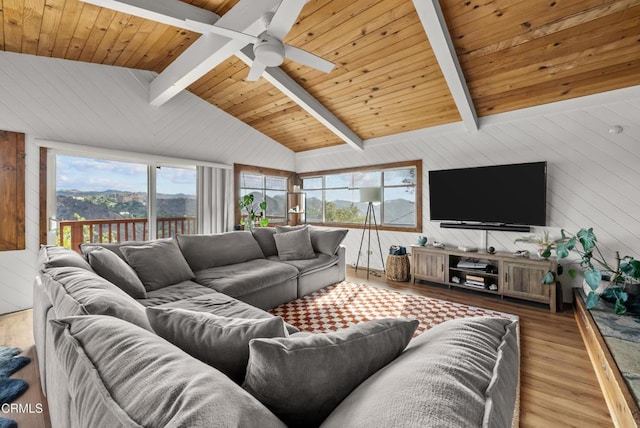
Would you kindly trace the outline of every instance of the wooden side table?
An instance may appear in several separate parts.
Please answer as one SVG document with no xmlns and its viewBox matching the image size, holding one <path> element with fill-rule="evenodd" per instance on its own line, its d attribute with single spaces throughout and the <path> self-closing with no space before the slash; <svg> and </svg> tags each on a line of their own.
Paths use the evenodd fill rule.
<svg viewBox="0 0 640 428">
<path fill-rule="evenodd" d="M 387 279 L 394 281 L 403 282 L 409 281 L 410 277 L 410 263 L 408 255 L 388 255 L 386 262 L 386 275 Z"/>
</svg>

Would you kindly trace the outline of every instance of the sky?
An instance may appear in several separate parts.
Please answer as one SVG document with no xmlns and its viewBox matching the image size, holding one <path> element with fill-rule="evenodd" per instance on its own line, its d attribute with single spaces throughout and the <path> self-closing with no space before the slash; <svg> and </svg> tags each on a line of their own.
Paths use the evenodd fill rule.
<svg viewBox="0 0 640 428">
<path fill-rule="evenodd" d="M 116 190 L 136 192 L 147 192 L 147 166 L 143 164 L 113 161 L 58 155 L 56 165 L 56 182 L 57 190 L 72 190 L 95 191 Z M 157 193 L 196 195 L 196 170 L 170 167 L 161 167 L 157 173 Z"/>
</svg>

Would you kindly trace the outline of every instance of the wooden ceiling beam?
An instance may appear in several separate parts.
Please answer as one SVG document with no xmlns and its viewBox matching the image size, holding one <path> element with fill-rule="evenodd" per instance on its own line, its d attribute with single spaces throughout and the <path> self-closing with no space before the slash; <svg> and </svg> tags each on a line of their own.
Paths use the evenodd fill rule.
<svg viewBox="0 0 640 428">
<path fill-rule="evenodd" d="M 163 104 L 240 50 L 247 43 L 239 40 L 230 39 L 207 32 L 200 37 L 151 82 L 150 95 L 150 101 L 152 105 L 159 106 Z M 264 13 L 278 6 L 280 0 L 264 0 L 257 5 L 252 2 L 240 2 L 217 21 L 217 25 L 256 36 L 264 29 L 261 18 Z"/>
<path fill-rule="evenodd" d="M 471 131 L 478 131 L 478 120 L 476 111 L 452 41 L 438 0 L 412 0 L 430 43 L 434 53 L 466 128 Z"/>
<path fill-rule="evenodd" d="M 337 136 L 358 151 L 363 151 L 363 140 L 322 104 L 304 89 L 298 83 L 279 67 L 268 67 L 263 74 L 262 77 L 278 89 L 302 108 L 310 114 Z M 251 67 L 254 57 L 253 53 L 250 48 L 246 47 L 235 55 Z"/>
<path fill-rule="evenodd" d="M 215 23 L 219 18 L 217 14 L 183 2 L 172 0 L 80 0 L 83 2 L 135 16 L 162 23 L 172 26 L 198 32 L 196 29 L 190 28 L 187 24 L 186 20 L 191 20 L 209 24 Z"/>
</svg>

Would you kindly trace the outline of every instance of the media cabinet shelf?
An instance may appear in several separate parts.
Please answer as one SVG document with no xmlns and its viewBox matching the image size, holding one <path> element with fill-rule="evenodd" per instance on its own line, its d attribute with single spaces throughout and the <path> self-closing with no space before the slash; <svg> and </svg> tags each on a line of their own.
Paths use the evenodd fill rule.
<svg viewBox="0 0 640 428">
<path fill-rule="evenodd" d="M 411 249 L 412 259 L 412 281 L 421 280 L 466 289 L 497 295 L 502 298 L 506 296 L 535 302 L 548 304 L 551 312 L 556 312 L 556 284 L 542 284 L 542 279 L 548 271 L 556 272 L 557 266 L 555 262 L 551 260 L 518 257 L 506 252 L 491 254 L 482 251 L 478 252 L 466 252 L 456 249 L 413 245 Z M 459 261 L 484 262 L 488 267 L 484 269 L 457 267 Z M 473 276 L 476 281 L 480 277 L 484 283 L 484 288 L 465 284 L 469 276 Z M 488 289 L 490 285 L 494 285 L 498 288 L 494 290 Z M 455 282 L 453 278 L 458 278 L 459 282 Z"/>
</svg>

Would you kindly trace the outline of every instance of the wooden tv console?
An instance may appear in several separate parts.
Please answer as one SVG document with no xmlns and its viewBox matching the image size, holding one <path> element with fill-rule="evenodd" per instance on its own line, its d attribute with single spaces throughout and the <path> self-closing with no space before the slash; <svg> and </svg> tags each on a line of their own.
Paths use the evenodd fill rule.
<svg viewBox="0 0 640 428">
<path fill-rule="evenodd" d="M 552 313 L 556 311 L 556 283 L 546 285 L 541 283 L 544 276 L 548 271 L 556 272 L 557 264 L 552 260 L 533 258 L 520 257 L 504 252 L 499 252 L 492 254 L 483 251 L 477 252 L 467 252 L 456 249 L 413 245 L 411 249 L 412 259 L 412 281 L 421 280 L 448 285 L 450 287 L 457 287 L 475 290 L 492 294 L 548 304 Z M 473 261 L 476 260 L 486 263 L 492 267 L 489 271 L 482 269 L 467 268 L 458 266 L 460 261 Z M 495 286 L 495 290 L 489 289 L 491 285 Z M 473 283 L 481 285 L 470 285 Z M 475 281 L 470 279 L 475 277 Z"/>
</svg>

